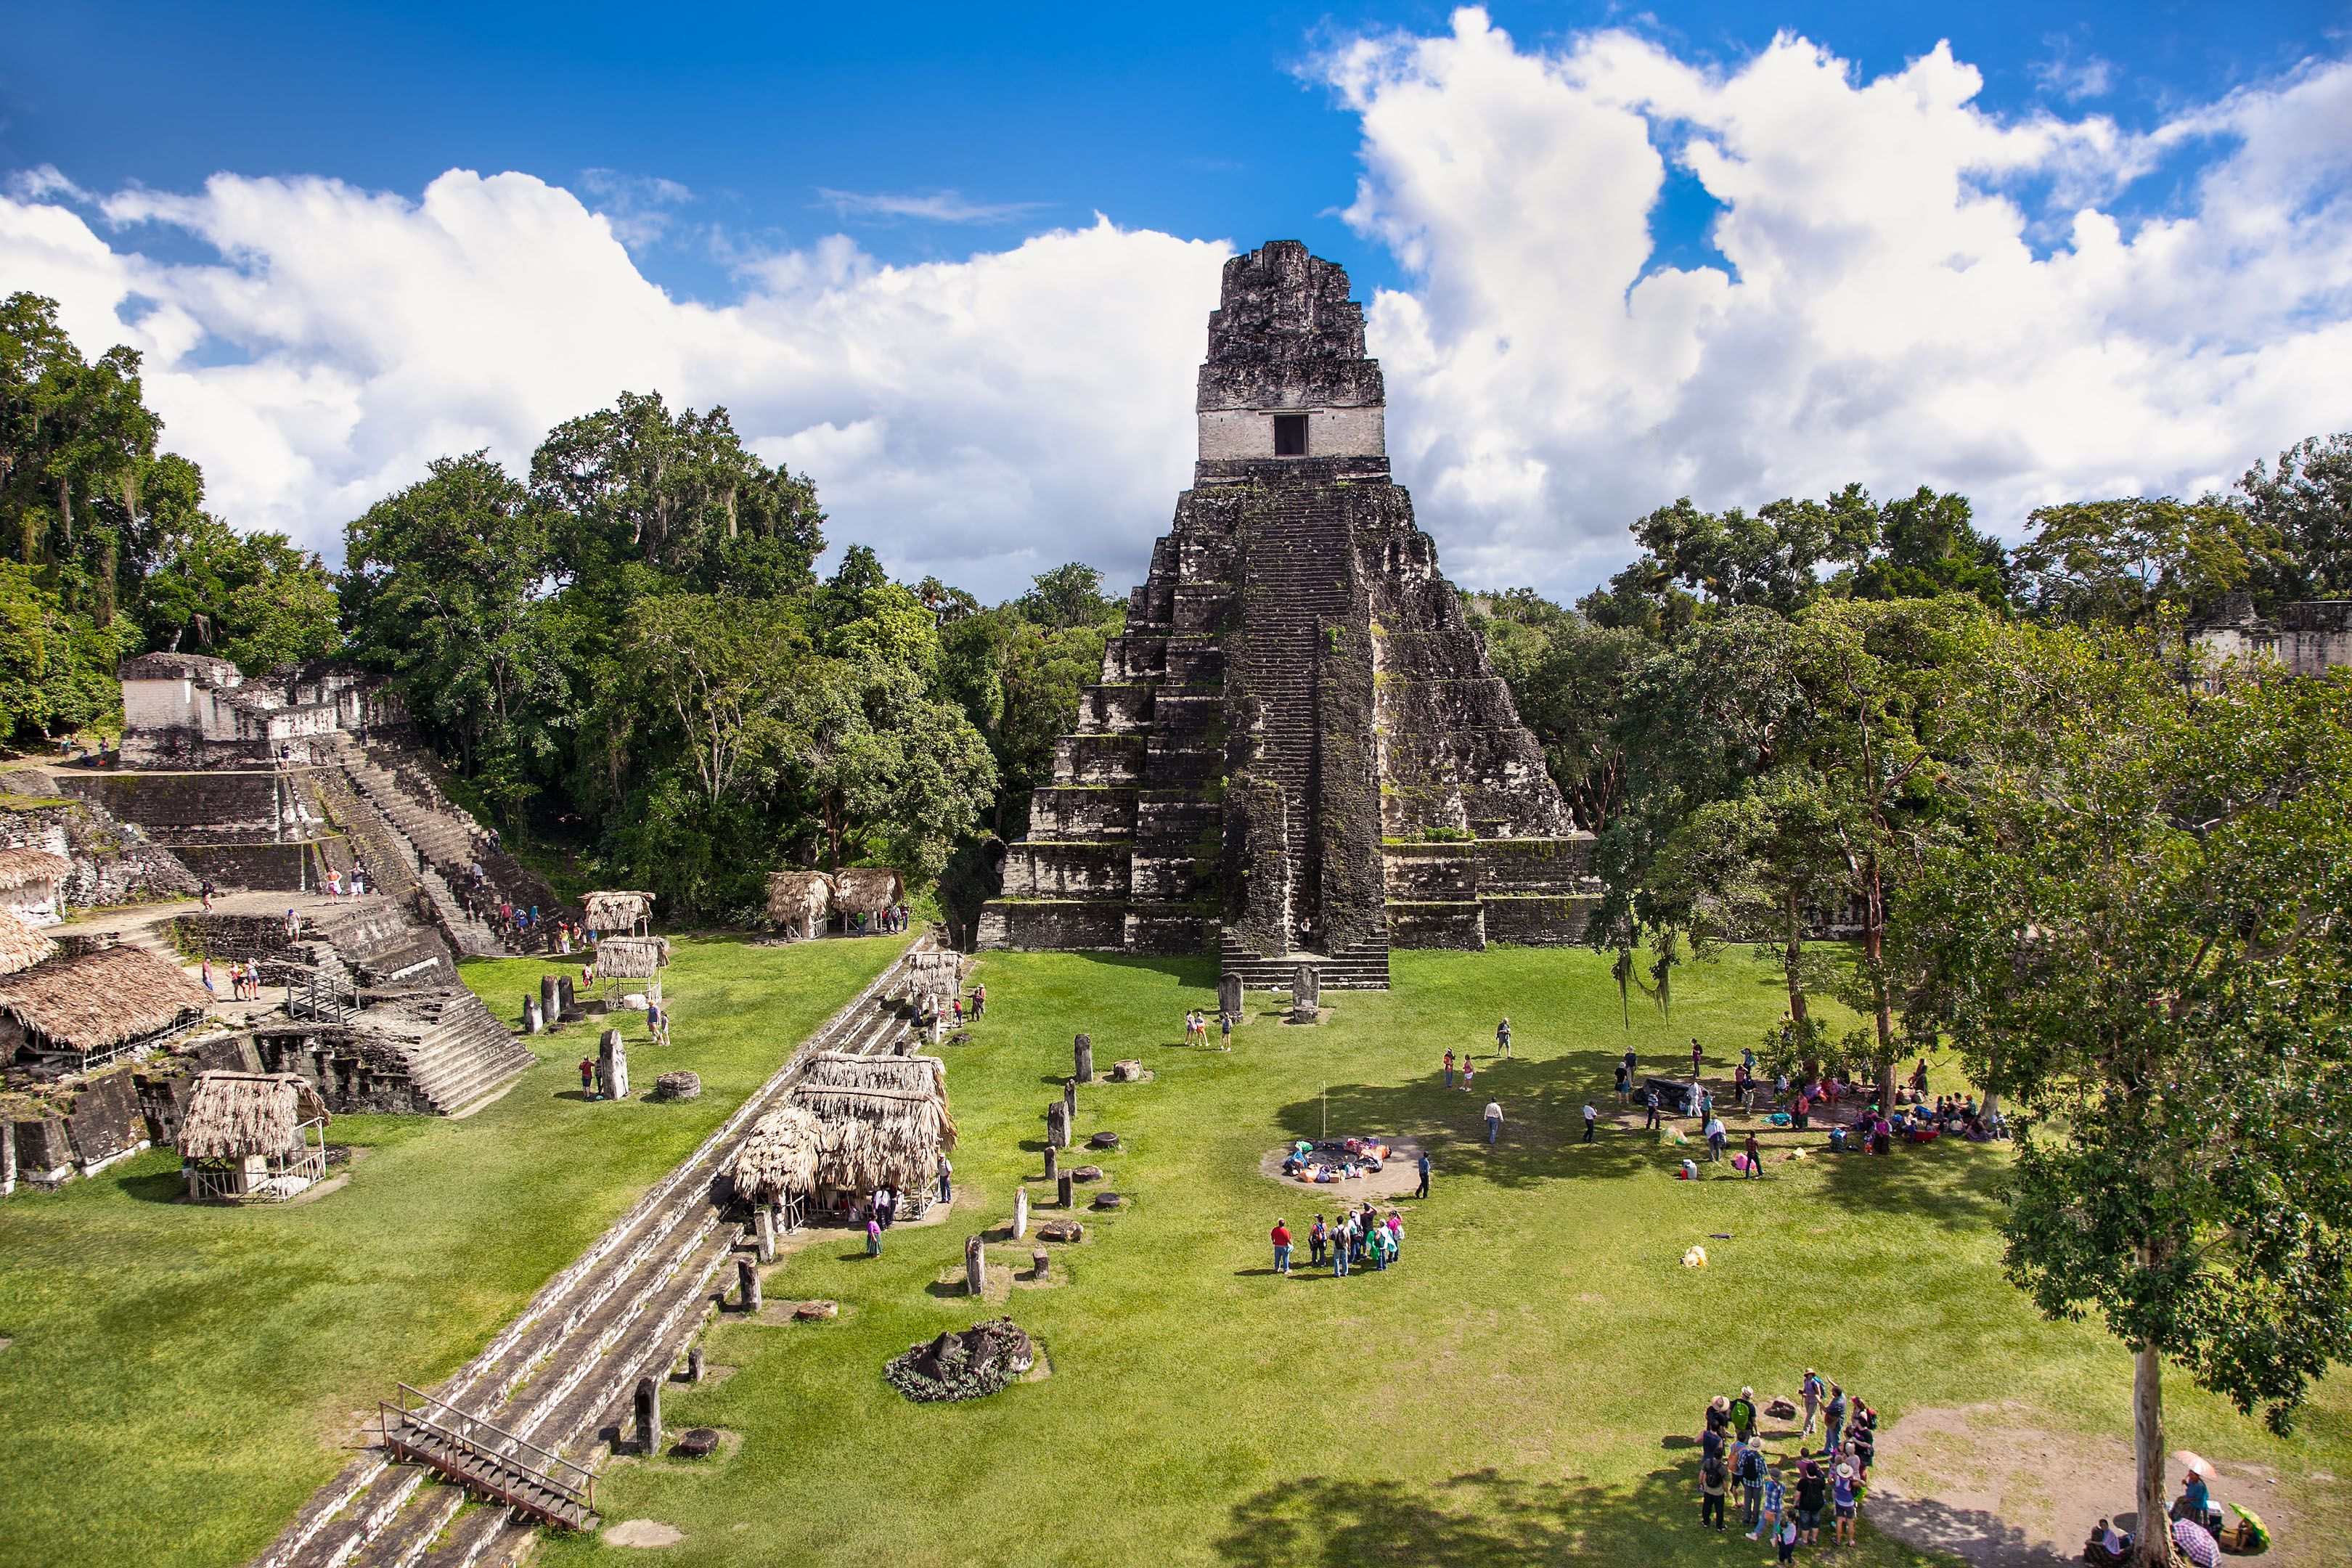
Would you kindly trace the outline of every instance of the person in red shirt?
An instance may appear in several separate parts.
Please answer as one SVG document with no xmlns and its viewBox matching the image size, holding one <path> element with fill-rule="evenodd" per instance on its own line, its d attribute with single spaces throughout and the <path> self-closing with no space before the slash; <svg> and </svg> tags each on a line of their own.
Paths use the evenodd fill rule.
<svg viewBox="0 0 2352 1568">
<path fill-rule="evenodd" d="M 1292 1249 L 1292 1237 L 1283 1219 L 1278 1217 L 1270 1234 L 1274 1253 L 1275 1271 L 1286 1275 L 1290 1272 L 1290 1259 Z"/>
</svg>

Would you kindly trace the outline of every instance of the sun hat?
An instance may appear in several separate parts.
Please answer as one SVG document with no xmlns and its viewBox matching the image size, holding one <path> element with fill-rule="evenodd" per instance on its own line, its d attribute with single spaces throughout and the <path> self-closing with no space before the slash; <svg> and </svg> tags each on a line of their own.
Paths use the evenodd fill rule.
<svg viewBox="0 0 2352 1568">
<path fill-rule="evenodd" d="M 1718 1394 L 1710 1401 L 1710 1408 L 1716 1410 L 1727 1410 L 1729 1402 L 1728 1398 Z"/>
<path fill-rule="evenodd" d="M 1840 1463 L 1836 1468 L 1836 1474 L 1840 1479 L 1850 1480 L 1853 1479 L 1854 1471 L 1851 1464 Z"/>
<path fill-rule="evenodd" d="M 1739 1392 L 1742 1397 L 1752 1398 L 1754 1394 L 1752 1387 L 1743 1385 Z"/>
</svg>

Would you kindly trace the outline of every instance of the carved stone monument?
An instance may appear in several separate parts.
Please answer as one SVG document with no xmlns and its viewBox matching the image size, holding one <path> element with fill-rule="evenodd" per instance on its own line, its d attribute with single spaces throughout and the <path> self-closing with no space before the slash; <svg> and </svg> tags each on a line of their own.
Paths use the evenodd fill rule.
<svg viewBox="0 0 2352 1568">
<path fill-rule="evenodd" d="M 1081 1033 L 1076 1036 L 1074 1043 L 1075 1081 L 1078 1083 L 1092 1083 L 1094 1079 L 1091 1035 Z"/>
<path fill-rule="evenodd" d="M 620 1030 L 608 1029 L 603 1032 L 595 1075 L 601 1093 L 608 1100 L 625 1100 L 630 1092 L 625 1049 Z"/>
<path fill-rule="evenodd" d="M 1296 967 L 1291 984 L 1292 1002 L 1287 1020 L 1294 1024 L 1314 1024 L 1319 1017 L 1320 976 L 1318 970 L 1312 964 L 1300 963 Z"/>
<path fill-rule="evenodd" d="M 1238 1022 L 1243 1015 L 1244 1004 L 1244 987 L 1241 974 L 1229 973 L 1220 975 L 1218 993 L 1218 1006 L 1221 1015 L 1231 1017 Z"/>
<path fill-rule="evenodd" d="M 1016 1189 L 1014 1211 L 1011 1226 L 1011 1237 L 1016 1241 L 1026 1237 L 1029 1216 L 1029 1201 L 1025 1185 Z"/>
<path fill-rule="evenodd" d="M 1196 394 L 1200 460 L 1102 665 L 1101 680 L 1082 695 L 1077 731 L 1058 743 L 1053 782 L 1035 790 L 1028 837 L 1008 852 L 1002 897 L 982 909 L 979 947 L 1222 953 L 1223 973 L 1256 988 L 1281 989 L 1300 954 L 1313 955 L 1330 988 L 1386 988 L 1391 946 L 1481 948 L 1490 940 L 1562 945 L 1577 940 L 1598 889 L 1588 874 L 1591 835 L 1578 831 L 1544 762 L 1391 474 L 1384 447 L 1384 384 L 1342 268 L 1279 240 L 1227 262 Z"/>
</svg>

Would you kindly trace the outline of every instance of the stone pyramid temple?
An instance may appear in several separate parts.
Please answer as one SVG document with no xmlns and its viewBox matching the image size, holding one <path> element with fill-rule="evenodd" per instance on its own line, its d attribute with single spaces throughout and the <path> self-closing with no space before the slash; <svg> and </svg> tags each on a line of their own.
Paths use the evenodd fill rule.
<svg viewBox="0 0 2352 1568">
<path fill-rule="evenodd" d="M 1385 456 L 1383 382 L 1344 270 L 1289 240 L 1229 260 L 1198 382 L 1199 462 L 1101 670 L 1080 701 L 1078 731 L 1058 743 L 1054 784 L 1035 790 L 1028 838 L 1008 849 L 1002 897 L 985 905 L 978 933 L 982 947 L 1219 954 L 1246 985 L 1286 987 L 1297 964 L 1314 963 L 1324 987 L 1386 988 L 1391 947 L 1483 948 L 1487 942 L 1554 944 L 1576 941 L 1592 901 L 1589 835 L 1578 831 L 1502 679 L 1496 676 Z"/>
</svg>

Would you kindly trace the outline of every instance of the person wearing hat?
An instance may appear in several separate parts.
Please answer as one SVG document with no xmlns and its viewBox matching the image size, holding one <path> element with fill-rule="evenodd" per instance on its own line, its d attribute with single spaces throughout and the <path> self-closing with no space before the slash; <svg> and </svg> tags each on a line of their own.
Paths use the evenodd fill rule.
<svg viewBox="0 0 2352 1568">
<path fill-rule="evenodd" d="M 1751 1441 L 1757 1425 L 1758 1415 L 1752 1387 L 1743 1386 L 1736 1398 L 1730 1402 L 1728 1410 L 1734 1430 L 1742 1442 Z"/>
<path fill-rule="evenodd" d="M 1804 1409 L 1804 1421 L 1800 1436 L 1801 1440 L 1811 1436 L 1819 1418 L 1822 1392 L 1822 1384 L 1815 1369 L 1807 1367 L 1801 1384 L 1801 1395 Z"/>
<path fill-rule="evenodd" d="M 1831 1500 L 1834 1509 L 1833 1542 L 1853 1543 L 1855 1522 L 1858 1505 L 1855 1468 L 1849 1463 L 1839 1463 L 1835 1469 L 1831 1489 Z"/>
</svg>

